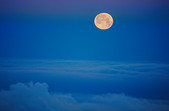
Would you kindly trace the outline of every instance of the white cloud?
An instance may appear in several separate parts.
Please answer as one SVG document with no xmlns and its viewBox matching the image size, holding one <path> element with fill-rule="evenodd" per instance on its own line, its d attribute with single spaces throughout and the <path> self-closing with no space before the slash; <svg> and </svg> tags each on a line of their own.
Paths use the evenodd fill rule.
<svg viewBox="0 0 169 111">
<path fill-rule="evenodd" d="M 28 84 L 26 84 L 20 83 L 12 85 L 11 86 L 9 90 L 2 90 L 0 93 L 0 110 L 3 111 L 168 111 L 169 109 L 169 102 L 165 101 L 141 99 L 136 98 L 127 96 L 123 94 L 114 94 L 94 95 L 89 95 L 85 94 L 81 95 L 77 95 L 77 94 L 73 96 L 70 94 L 65 94 L 53 93 L 48 91 L 48 85 L 45 83 L 37 83 L 33 84 L 32 82 Z"/>
</svg>

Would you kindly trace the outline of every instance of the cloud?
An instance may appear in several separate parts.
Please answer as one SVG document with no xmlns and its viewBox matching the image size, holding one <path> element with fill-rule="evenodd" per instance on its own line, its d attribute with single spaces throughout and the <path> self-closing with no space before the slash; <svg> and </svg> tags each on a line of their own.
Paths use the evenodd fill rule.
<svg viewBox="0 0 169 111">
<path fill-rule="evenodd" d="M 63 94 L 55 92 L 49 92 L 48 89 L 48 85 L 45 83 L 37 83 L 33 84 L 31 81 L 29 84 L 19 83 L 12 85 L 11 86 L 9 90 L 2 90 L 0 93 L 0 110 L 3 111 L 104 111 L 102 110 L 111 111 L 168 111 L 169 109 L 169 103 L 168 101 L 156 100 L 140 99 L 124 95 L 125 94 L 105 94 L 99 95 L 75 94 Z"/>
<path fill-rule="evenodd" d="M 28 85 L 20 83 L 16 84 L 11 86 L 9 91 L 1 91 L 0 94 L 0 107 L 1 111 L 58 111 L 56 110 L 63 111 L 76 111 L 76 104 L 77 104 L 73 97 L 70 95 L 50 94 L 48 91 L 48 85 L 44 83 L 37 83 L 33 84 L 32 82 L 28 84 Z"/>
<path fill-rule="evenodd" d="M 10 72 L 25 73 L 23 72 L 30 73 L 45 73 L 50 74 L 48 73 L 55 74 L 67 74 L 72 75 L 70 74 L 76 75 L 92 77 L 102 77 L 100 78 L 106 77 L 110 78 L 121 77 L 134 77 L 138 76 L 149 77 L 158 77 L 169 78 L 169 64 L 151 63 L 129 63 L 125 62 L 121 63 L 119 62 L 99 61 L 92 61 L 64 60 L 1 60 L 0 63 L 0 72 Z"/>
</svg>

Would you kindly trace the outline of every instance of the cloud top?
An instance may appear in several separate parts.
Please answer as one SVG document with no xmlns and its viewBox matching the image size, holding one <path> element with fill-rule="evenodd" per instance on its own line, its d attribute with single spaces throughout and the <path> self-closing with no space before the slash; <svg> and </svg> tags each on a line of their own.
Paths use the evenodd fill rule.
<svg viewBox="0 0 169 111">
<path fill-rule="evenodd" d="M 74 94 L 62 94 L 55 92 L 49 92 L 48 89 L 48 85 L 45 83 L 35 83 L 30 82 L 29 84 L 19 83 L 12 85 L 11 85 L 9 90 L 2 90 L 0 93 L 0 110 L 3 111 L 104 111 L 102 110 L 110 111 L 114 111 L 112 110 L 119 111 L 168 111 L 169 109 L 169 101 L 155 100 L 141 99 L 128 96 L 124 94 L 112 94 L 92 95 L 88 95 L 80 94 L 82 95 Z"/>
</svg>

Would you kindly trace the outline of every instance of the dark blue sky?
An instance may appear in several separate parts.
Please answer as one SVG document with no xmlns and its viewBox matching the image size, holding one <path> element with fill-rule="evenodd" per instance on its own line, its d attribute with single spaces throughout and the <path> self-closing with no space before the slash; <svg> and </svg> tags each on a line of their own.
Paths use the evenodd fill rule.
<svg viewBox="0 0 169 111">
<path fill-rule="evenodd" d="M 1 19 L 1 23 L 0 27 L 1 31 L 0 46 L 1 58 L 13 58 L 56 59 L 97 60 L 140 61 L 147 61 L 164 62 L 169 61 L 168 42 L 169 40 L 168 35 L 169 23 L 168 2 L 162 1 L 145 1 L 135 2 L 131 0 L 127 2 L 121 1 L 94 1 L 86 1 L 78 2 L 75 0 L 70 2 L 54 1 L 49 2 L 44 0 L 40 3 L 37 1 L 24 1 L 19 0 L 17 1 L 4 1 L 1 5 L 2 9 L 0 13 Z M 114 19 L 114 23 L 111 29 L 105 31 L 99 30 L 96 28 L 93 21 L 96 15 L 102 12 L 106 12 L 111 14 Z"/>
<path fill-rule="evenodd" d="M 169 32 L 169 2 L 165 0 L 91 0 L 14 0 L 1 0 L 0 3 L 0 110 L 3 111 L 88 111 L 115 111 L 169 111 Z M 106 12 L 113 16 L 114 22 L 112 27 L 107 30 L 101 30 L 95 27 L 94 22 L 95 16 L 102 12 Z"/>
</svg>

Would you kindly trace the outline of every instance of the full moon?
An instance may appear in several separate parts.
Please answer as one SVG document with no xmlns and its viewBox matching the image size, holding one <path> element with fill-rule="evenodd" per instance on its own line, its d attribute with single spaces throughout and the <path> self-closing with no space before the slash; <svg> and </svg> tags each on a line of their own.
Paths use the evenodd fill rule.
<svg viewBox="0 0 169 111">
<path fill-rule="evenodd" d="M 94 22 L 97 28 L 102 29 L 100 30 L 105 30 L 110 28 L 111 27 L 113 23 L 113 19 L 111 15 L 107 13 L 101 13 L 99 14 L 95 17 Z"/>
</svg>

